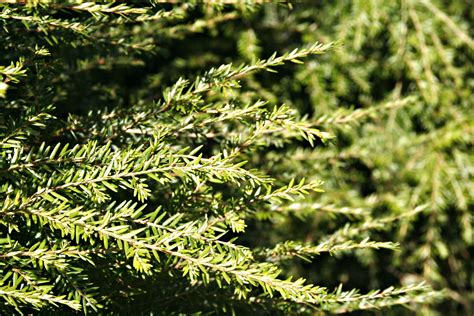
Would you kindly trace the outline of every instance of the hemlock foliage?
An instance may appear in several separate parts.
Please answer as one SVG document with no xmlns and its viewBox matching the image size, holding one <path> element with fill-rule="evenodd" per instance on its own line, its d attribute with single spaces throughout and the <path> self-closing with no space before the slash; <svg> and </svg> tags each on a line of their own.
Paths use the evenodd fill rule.
<svg viewBox="0 0 474 316">
<path fill-rule="evenodd" d="M 0 4 L 1 45 L 0 50 L 0 270 L 0 308 L 2 314 L 38 312 L 191 314 L 325 314 L 379 310 L 383 314 L 472 314 L 472 245 L 473 167 L 472 58 L 474 42 L 468 31 L 473 12 L 467 1 L 361 0 L 287 4 L 221 3 L 69 2 L 37 1 L 26 4 Z"/>
</svg>

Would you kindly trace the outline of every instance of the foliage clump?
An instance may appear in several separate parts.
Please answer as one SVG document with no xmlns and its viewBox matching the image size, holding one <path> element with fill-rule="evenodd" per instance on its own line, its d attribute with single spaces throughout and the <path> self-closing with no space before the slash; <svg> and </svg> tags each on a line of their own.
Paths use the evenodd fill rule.
<svg viewBox="0 0 474 316">
<path fill-rule="evenodd" d="M 240 3 L 184 4 L 89 2 L 0 4 L 1 43 L 0 80 L 0 311 L 7 313 L 53 312 L 106 313 L 186 313 L 289 314 L 338 313 L 378 309 L 399 314 L 422 305 L 424 313 L 471 311 L 469 252 L 472 247 L 472 99 L 472 40 L 467 31 L 468 5 L 456 0 L 444 8 L 433 1 L 400 1 L 336 1 L 318 6 Z"/>
</svg>

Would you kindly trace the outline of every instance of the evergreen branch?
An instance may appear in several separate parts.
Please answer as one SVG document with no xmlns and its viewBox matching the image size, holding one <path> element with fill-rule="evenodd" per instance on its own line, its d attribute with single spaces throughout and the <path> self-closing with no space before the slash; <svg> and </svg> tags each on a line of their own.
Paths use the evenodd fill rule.
<svg viewBox="0 0 474 316">
<path fill-rule="evenodd" d="M 245 162 L 232 164 L 229 158 L 223 158 L 219 155 L 210 158 L 188 155 L 165 156 L 166 150 L 157 155 L 152 155 L 152 150 L 156 150 L 156 147 L 149 147 L 144 155 L 140 148 L 123 153 L 117 153 L 111 156 L 105 156 L 106 150 L 102 150 L 98 152 L 99 157 L 106 158 L 107 163 L 102 162 L 103 167 L 95 168 L 88 171 L 72 169 L 63 175 L 58 184 L 53 186 L 49 183 L 24 200 L 19 210 L 42 198 L 50 199 L 59 198 L 65 200 L 57 192 L 63 190 L 71 190 L 75 192 L 78 187 L 87 194 L 93 194 L 87 187 L 94 189 L 94 185 L 99 184 L 103 185 L 102 189 L 107 189 L 117 190 L 113 182 L 117 182 L 121 185 L 132 189 L 144 199 L 149 195 L 146 185 L 136 179 L 148 176 L 162 184 L 177 177 L 190 178 L 199 182 L 199 175 L 205 175 L 210 182 L 219 182 L 228 181 L 234 183 L 241 181 L 249 181 L 251 185 L 267 183 L 272 180 L 253 171 L 240 168 Z M 76 147 L 73 151 L 77 158 L 84 157 L 88 149 L 78 150 Z M 51 160 L 59 150 L 59 144 L 50 155 Z M 63 149 L 62 158 L 68 152 Z M 93 151 L 94 146 L 89 148 L 89 152 Z M 164 178 L 156 177 L 164 174 Z M 104 195 L 97 190 L 97 194 Z M 168 165 L 165 164 L 168 158 Z M 104 198 L 99 196 L 100 200 Z"/>
<path fill-rule="evenodd" d="M 30 304 L 37 308 L 45 307 L 50 304 L 54 306 L 58 306 L 58 304 L 65 305 L 75 310 L 81 310 L 81 305 L 74 301 L 68 300 L 64 298 L 66 296 L 56 296 L 45 293 L 43 289 L 39 290 L 31 290 L 33 291 L 23 290 L 19 291 L 19 290 L 13 287 L 9 286 L 0 286 L 0 296 L 8 303 L 15 306 L 17 302 Z M 17 311 L 21 313 L 19 309 Z"/>
<path fill-rule="evenodd" d="M 294 212 L 296 216 L 305 217 L 310 216 L 320 212 L 337 215 L 340 214 L 350 217 L 363 217 L 369 215 L 368 211 L 362 208 L 341 207 L 331 204 L 315 203 L 305 202 L 296 202 L 285 204 L 280 205 L 273 208 L 275 211 L 285 213 Z"/>
<path fill-rule="evenodd" d="M 283 243 L 277 244 L 273 249 L 264 249 L 259 253 L 272 261 L 277 260 L 286 260 L 296 256 L 304 260 L 308 261 L 315 256 L 319 255 L 322 253 L 328 253 L 332 255 L 335 253 L 348 251 L 358 249 L 381 249 L 381 248 L 394 250 L 399 248 L 399 244 L 390 242 L 379 242 L 371 241 L 367 238 L 359 242 L 349 241 L 341 243 L 334 243 L 327 241 L 314 246 L 312 245 L 308 245 L 293 241 L 286 241 Z"/>
<path fill-rule="evenodd" d="M 18 159 L 10 159 L 8 168 L 0 169 L 0 174 L 20 171 L 25 169 L 31 172 L 33 172 L 39 168 L 51 165 L 72 164 L 76 164 L 81 163 L 83 167 L 86 164 L 103 166 L 107 161 L 106 159 L 112 154 L 110 146 L 111 144 L 109 143 L 99 147 L 97 141 L 91 141 L 84 145 L 76 145 L 70 149 L 68 143 L 63 146 L 59 143 L 52 147 L 42 143 L 38 149 L 32 148 L 28 150 L 23 147 L 18 147 L 14 149 L 14 155 Z"/>
<path fill-rule="evenodd" d="M 433 73 L 429 58 L 429 50 L 426 44 L 426 40 L 425 39 L 422 25 L 419 19 L 418 15 L 414 9 L 410 4 L 408 9 L 410 17 L 414 24 L 417 36 L 418 42 L 423 64 L 425 75 L 430 84 L 431 91 L 433 92 L 432 88 L 436 81 L 436 79 Z"/>
<path fill-rule="evenodd" d="M 277 57 L 276 53 L 265 60 L 259 60 L 251 65 L 242 65 L 233 70 L 232 64 L 223 65 L 217 68 L 212 68 L 203 76 L 197 78 L 187 92 L 183 93 L 185 88 L 189 87 L 189 81 L 182 79 L 178 80 L 175 85 L 167 90 L 164 95 L 164 103 L 159 112 L 166 112 L 173 104 L 188 103 L 198 103 L 202 99 L 198 96 L 216 87 L 227 88 L 239 86 L 236 80 L 241 78 L 253 72 L 260 70 L 273 71 L 270 67 L 275 67 L 283 64 L 287 62 L 302 63 L 299 59 L 316 54 L 323 54 L 335 46 L 335 43 L 324 44 L 316 43 L 306 48 L 293 50 L 293 51 Z"/>
<path fill-rule="evenodd" d="M 84 2 L 78 5 L 66 6 L 60 8 L 65 8 L 76 11 L 83 11 L 87 12 L 96 17 L 100 17 L 105 14 L 116 14 L 124 16 L 125 15 L 132 15 L 130 14 L 142 15 L 146 14 L 148 10 L 145 8 L 134 8 L 124 3 L 121 3 L 114 5 L 114 3 L 99 4 L 94 2 Z"/>
<path fill-rule="evenodd" d="M 193 282 L 198 274 L 202 274 L 205 281 L 209 282 L 209 276 L 206 269 L 218 274 L 219 280 L 215 280 L 221 287 L 224 282 L 231 285 L 230 275 L 239 284 L 238 293 L 244 297 L 249 289 L 246 284 L 253 286 L 260 285 L 264 291 L 270 295 L 277 291 L 284 298 L 298 302 L 317 301 L 320 294 L 324 293 L 324 289 L 310 285 L 304 285 L 304 279 L 299 279 L 294 281 L 276 279 L 280 272 L 275 266 L 264 263 L 252 263 L 241 257 L 235 256 L 232 252 L 214 253 L 208 248 L 203 249 L 197 256 L 195 251 L 186 251 L 185 249 L 173 250 L 179 244 L 173 243 L 172 237 L 164 235 L 160 240 L 153 243 L 146 242 L 149 239 L 139 239 L 135 237 L 141 230 L 121 233 L 123 227 L 106 227 L 94 225 L 84 221 L 94 215 L 94 211 L 87 213 L 75 220 L 70 220 L 65 211 L 60 218 L 37 210 L 28 209 L 27 213 L 47 219 L 50 223 L 54 223 L 53 227 L 68 229 L 69 233 L 74 234 L 78 232 L 76 226 L 81 226 L 85 232 L 93 233 L 119 241 L 121 245 L 128 245 L 134 249 L 134 265 L 137 270 L 147 271 L 150 267 L 147 259 L 142 257 L 146 253 L 142 250 L 156 251 L 180 260 L 176 263 L 176 267 L 183 271 L 183 275 L 188 275 Z M 67 212 L 71 214 L 79 214 L 77 209 Z M 59 209 L 50 211 L 50 214 L 57 213 Z"/>
<path fill-rule="evenodd" d="M 331 304 L 323 305 L 323 309 L 333 311 L 336 313 L 345 313 L 357 310 L 377 309 L 381 307 L 386 307 L 396 305 L 412 303 L 425 303 L 439 300 L 445 295 L 441 292 L 433 292 L 431 288 L 423 282 L 416 284 L 410 285 L 399 288 L 390 287 L 384 290 L 378 290 L 372 291 L 366 294 L 360 294 L 354 290 L 342 292 L 342 285 L 333 293 L 334 297 L 332 301 L 337 304 L 331 306 Z"/>
<path fill-rule="evenodd" d="M 19 60 L 15 62 L 10 62 L 12 63 L 8 66 L 0 66 L 0 75 L 5 76 L 4 81 L 5 83 L 10 81 L 14 83 L 18 83 L 20 79 L 18 78 L 27 76 L 26 75 L 26 69 L 24 69 L 24 60 L 25 59 L 21 58 Z"/>
<path fill-rule="evenodd" d="M 444 22 L 449 29 L 460 39 L 469 46 L 470 49 L 474 49 L 474 40 L 465 32 L 447 15 L 438 8 L 432 3 L 426 0 L 422 0 L 421 3 L 433 13 L 439 19 Z"/>
<path fill-rule="evenodd" d="M 253 296 L 248 298 L 248 304 L 254 304 L 257 306 L 269 306 L 272 310 L 277 309 L 284 313 L 297 313 L 312 314 L 320 312 L 327 312 L 337 314 L 343 314 L 359 310 L 363 311 L 368 310 L 378 310 L 381 308 L 402 305 L 411 309 L 413 308 L 407 304 L 414 304 L 438 302 L 445 297 L 445 293 L 441 291 L 433 291 L 432 288 L 424 283 L 418 283 L 398 288 L 390 287 L 384 290 L 378 290 L 372 291 L 366 294 L 361 294 L 358 290 L 342 291 L 342 284 L 331 293 L 326 294 L 321 301 L 313 304 L 299 304 L 291 305 L 279 298 L 270 298 L 259 296 Z"/>
<path fill-rule="evenodd" d="M 367 221 L 361 224 L 356 225 L 346 224 L 343 228 L 338 230 L 332 234 L 323 239 L 327 242 L 338 242 L 346 240 L 360 235 L 363 231 L 378 230 L 385 230 L 390 228 L 395 222 L 405 218 L 409 218 L 413 217 L 422 212 L 427 208 L 427 205 L 421 205 L 410 211 L 401 214 L 382 217 L 380 218 L 376 218 L 370 221 Z"/>
<path fill-rule="evenodd" d="M 416 97 L 407 97 L 401 100 L 391 101 L 383 104 L 367 108 L 362 108 L 354 110 L 339 109 L 335 114 L 328 115 L 322 116 L 312 123 L 316 126 L 323 126 L 332 125 L 336 126 L 343 125 L 348 125 L 352 126 L 360 124 L 366 117 L 371 117 L 380 112 L 384 112 L 388 110 L 397 109 L 412 104 L 416 101 Z"/>
<path fill-rule="evenodd" d="M 278 66 L 290 62 L 301 64 L 303 63 L 298 59 L 308 57 L 309 55 L 322 54 L 338 46 L 338 43 L 332 43 L 324 44 L 316 42 L 312 45 L 301 49 L 294 49 L 293 51 L 277 57 L 276 52 L 266 60 L 259 60 L 251 65 L 242 65 L 235 70 L 231 70 L 230 65 L 222 66 L 215 70 L 208 73 L 209 77 L 218 74 L 224 78 L 230 80 L 235 79 L 239 79 L 257 70 L 263 70 L 272 71 L 270 67 Z"/>
<path fill-rule="evenodd" d="M 213 107 L 205 109 L 201 112 L 194 112 L 185 117 L 182 125 L 157 123 L 156 119 L 151 117 L 155 116 L 157 111 L 152 111 L 145 113 L 137 113 L 133 121 L 121 127 L 121 132 L 131 135 L 148 135 L 152 136 L 156 131 L 158 126 L 164 130 L 170 135 L 177 136 L 187 132 L 195 131 L 196 127 L 209 129 L 212 127 L 220 128 L 221 124 L 227 121 L 236 121 L 249 124 L 253 124 L 256 126 L 252 130 L 245 132 L 251 135 L 243 140 L 242 134 L 236 134 L 235 137 L 240 144 L 238 149 L 234 149 L 233 157 L 243 149 L 250 149 L 253 144 L 259 139 L 258 145 L 266 141 L 299 138 L 301 137 L 307 140 L 313 147 L 315 139 L 320 139 L 325 142 L 333 138 L 331 134 L 319 130 L 313 127 L 311 123 L 305 120 L 297 119 L 295 111 L 284 105 L 277 107 L 275 106 L 271 112 L 265 108 L 266 102 L 258 101 L 243 108 L 237 108 L 233 107 L 229 104 L 218 110 Z M 206 132 L 205 138 L 214 138 L 225 135 L 217 132 Z M 107 138 L 108 141 L 118 137 L 121 133 L 116 133 Z M 230 135 L 226 131 L 225 136 Z M 102 134 L 94 131 L 95 134 Z"/>
<path fill-rule="evenodd" d="M 54 119 L 54 117 L 46 111 L 52 111 L 53 107 L 49 106 L 44 109 L 44 112 L 37 113 L 24 118 L 24 121 L 21 121 L 17 126 L 13 125 L 10 131 L 6 131 L 1 134 L 0 147 L 5 149 L 14 148 L 20 148 L 25 139 L 30 135 L 34 135 L 36 131 L 32 128 L 46 128 L 46 121 Z M 14 162 L 21 157 L 18 156 L 11 160 Z"/>
<path fill-rule="evenodd" d="M 6 98 L 6 92 L 9 86 L 8 82 L 18 83 L 21 77 L 26 76 L 26 71 L 24 68 L 24 61 L 21 57 L 17 62 L 13 62 L 8 66 L 0 66 L 0 79 L 0 98 Z"/>
<path fill-rule="evenodd" d="M 172 37 L 176 37 L 180 38 L 189 33 L 196 33 L 204 31 L 206 29 L 211 29 L 220 23 L 226 22 L 237 19 L 241 16 L 235 12 L 228 12 L 230 13 L 220 14 L 212 18 L 202 19 L 198 19 L 191 24 L 183 24 L 174 26 L 166 30 L 167 34 Z"/>
<path fill-rule="evenodd" d="M 226 231 L 221 232 L 220 236 L 205 237 L 204 233 L 212 235 L 214 234 L 214 231 L 210 231 L 210 225 L 206 222 L 199 226 L 192 222 L 187 223 L 185 227 L 182 226 L 176 229 L 145 220 L 141 219 L 132 219 L 131 221 L 138 224 L 168 232 L 175 236 L 189 237 L 197 241 L 204 243 L 211 244 L 215 243 L 220 245 L 234 250 L 235 251 L 240 251 L 240 254 L 243 255 L 249 256 L 249 251 L 245 248 L 235 244 L 231 242 L 223 241 L 219 239 Z M 247 255 L 243 253 L 248 252 Z"/>
<path fill-rule="evenodd" d="M 71 225 L 79 225 L 90 231 L 94 231 L 100 234 L 120 241 L 138 249 L 147 249 L 160 252 L 183 260 L 177 266 L 193 280 L 198 267 L 204 267 L 221 274 L 223 279 L 229 283 L 228 276 L 232 275 L 242 285 L 249 281 L 252 286 L 259 284 L 270 296 L 275 291 L 280 293 L 282 297 L 300 303 L 308 302 L 314 304 L 319 303 L 328 304 L 332 302 L 342 303 L 359 302 L 365 300 L 373 300 L 393 295 L 399 295 L 409 291 L 408 289 L 398 290 L 387 290 L 382 293 L 374 292 L 357 298 L 354 291 L 340 297 L 331 297 L 327 298 L 323 289 L 308 285 L 304 286 L 302 278 L 295 281 L 275 279 L 279 273 L 274 266 L 266 264 L 246 264 L 242 262 L 237 264 L 229 262 L 229 257 L 223 254 L 212 258 L 207 258 L 209 251 L 203 251 L 197 258 L 178 250 L 165 246 L 171 241 L 161 241 L 150 244 L 144 241 L 130 237 L 128 233 L 123 235 L 118 233 L 116 229 L 101 227 L 89 224 L 80 219 L 72 222 Z M 315 248 L 286 244 L 291 248 L 290 252 L 285 246 L 284 253 L 312 255 L 324 252 L 330 252 L 360 248 L 386 248 L 393 249 L 396 245 L 389 243 L 378 243 L 365 240 L 358 244 L 348 243 L 337 245 L 322 244 Z M 36 211 L 31 214 L 42 215 Z M 245 292 L 238 292 L 245 297 Z M 64 222 L 64 218 L 58 221 Z M 277 253 L 281 254 L 281 248 Z M 185 261 L 186 265 L 182 266 Z"/>
<path fill-rule="evenodd" d="M 81 255 L 85 255 L 91 252 L 90 250 L 78 250 L 73 247 L 73 249 L 67 248 L 69 249 L 60 249 L 56 250 L 40 249 L 32 251 L 31 250 L 27 251 L 11 251 L 6 254 L 0 255 L 0 258 L 19 257 L 32 257 L 38 259 L 46 257 L 55 257 L 60 255 L 71 256 Z"/>
<path fill-rule="evenodd" d="M 267 194 L 261 198 L 266 201 L 271 201 L 276 203 L 280 203 L 284 200 L 294 201 L 293 195 L 295 195 L 300 197 L 304 197 L 304 195 L 309 193 L 309 191 L 320 192 L 324 192 L 320 187 L 323 183 L 320 181 L 312 181 L 306 184 L 304 177 L 299 183 L 295 185 L 293 178 L 288 185 L 273 191 L 272 192 L 269 186 Z"/>
<path fill-rule="evenodd" d="M 64 21 L 59 19 L 53 18 L 47 15 L 38 16 L 36 15 L 22 15 L 15 12 L 21 12 L 21 9 L 16 10 L 4 7 L 0 15 L 0 19 L 6 20 L 11 19 L 21 21 L 24 23 L 28 23 L 31 25 L 37 25 L 40 27 L 39 30 L 45 32 L 50 28 L 60 28 L 73 31 L 78 34 L 85 35 L 87 30 L 88 26 L 78 22 L 72 22 Z"/>
<path fill-rule="evenodd" d="M 27 281 L 31 285 L 26 285 L 21 283 L 25 278 L 25 274 L 19 274 L 17 268 L 15 272 L 7 272 L 4 276 L 0 284 L 0 297 L 4 299 L 9 304 L 15 307 L 20 314 L 23 314 L 17 303 L 26 303 L 38 308 L 45 307 L 49 305 L 58 306 L 59 304 L 67 306 L 75 310 L 80 310 L 81 308 L 80 304 L 76 302 L 65 298 L 65 296 L 57 296 L 49 294 L 51 287 L 47 285 L 41 285 L 38 283 L 33 281 L 27 275 Z M 5 284 L 11 278 L 14 279 Z"/>
</svg>

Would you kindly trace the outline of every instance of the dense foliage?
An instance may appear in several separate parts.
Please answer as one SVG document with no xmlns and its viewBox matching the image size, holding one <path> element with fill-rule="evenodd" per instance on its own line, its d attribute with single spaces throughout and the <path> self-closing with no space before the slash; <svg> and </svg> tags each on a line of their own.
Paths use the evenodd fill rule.
<svg viewBox="0 0 474 316">
<path fill-rule="evenodd" d="M 194 3 L 170 4 L 135 2 L 100 3 L 37 1 L 27 4 L 0 4 L 0 195 L 0 314 L 40 312 L 190 314 L 303 314 L 371 311 L 384 314 L 472 314 L 474 284 L 471 259 L 474 156 L 472 152 L 474 125 L 472 106 L 474 42 L 469 33 L 472 9 L 467 1 L 388 0 L 340 1 L 312 4 Z"/>
</svg>

